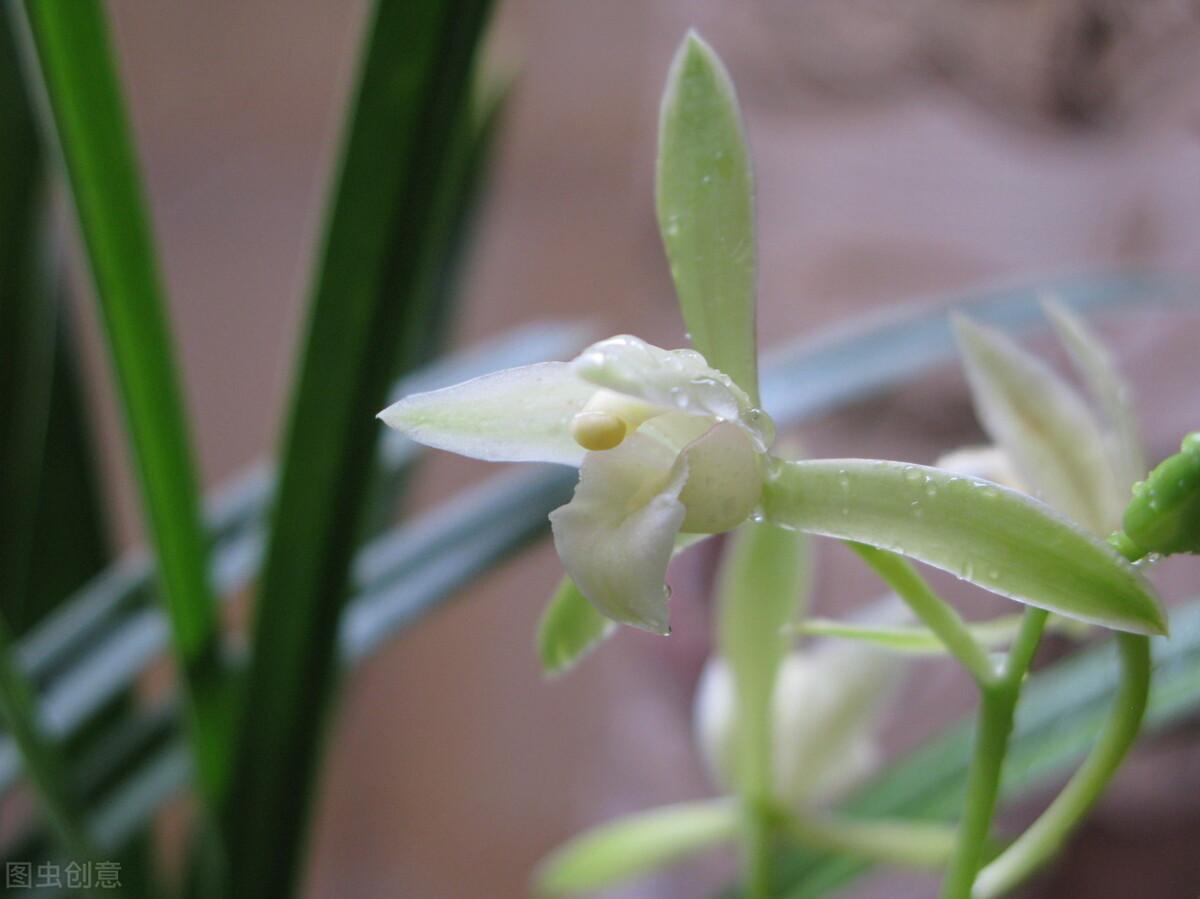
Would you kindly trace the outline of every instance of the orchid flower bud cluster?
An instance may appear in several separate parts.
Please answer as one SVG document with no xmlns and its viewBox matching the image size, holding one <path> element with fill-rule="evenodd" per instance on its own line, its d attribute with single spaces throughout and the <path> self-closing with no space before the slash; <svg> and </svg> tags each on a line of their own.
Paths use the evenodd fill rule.
<svg viewBox="0 0 1200 899">
<path fill-rule="evenodd" d="M 771 778 L 773 798 L 795 814 L 843 795 L 874 770 L 880 758 L 876 730 L 904 666 L 902 656 L 862 641 L 828 640 L 788 653 L 777 672 L 773 697 Z M 698 685 L 693 709 L 696 741 L 713 780 L 732 791 L 736 764 L 734 757 L 734 686 L 728 663 L 716 655 L 707 664 Z"/>
<path fill-rule="evenodd" d="M 608 618 L 661 634 L 669 633 L 665 572 L 680 533 L 718 533 L 737 527 L 753 513 L 761 496 L 765 457 L 775 436 L 772 422 L 727 375 L 710 367 L 694 349 L 665 350 L 624 334 L 592 345 L 571 363 L 549 362 L 501 371 L 443 389 L 406 397 L 379 414 L 385 423 L 420 443 L 488 461 L 543 461 L 579 466 L 581 478 L 571 502 L 550 514 L 556 547 L 564 567 L 584 595 Z"/>
</svg>

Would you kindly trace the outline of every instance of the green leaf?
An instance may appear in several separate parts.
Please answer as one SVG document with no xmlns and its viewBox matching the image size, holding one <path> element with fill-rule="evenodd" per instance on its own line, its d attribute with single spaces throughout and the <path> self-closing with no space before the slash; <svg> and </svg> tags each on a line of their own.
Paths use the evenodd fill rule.
<svg viewBox="0 0 1200 899">
<path fill-rule="evenodd" d="M 1048 366 L 997 331 L 975 323 L 960 315 L 954 318 L 955 329 L 978 416 L 993 441 L 1007 454 L 1031 492 L 1096 533 L 1109 533 L 1117 524 L 1124 499 L 1105 447 L 1105 435 L 1090 407 L 1073 386 Z"/>
<path fill-rule="evenodd" d="M 1081 316 L 1056 299 L 1045 300 L 1042 308 L 1086 385 L 1093 400 L 1101 411 L 1108 427 L 1105 444 L 1110 453 L 1112 467 L 1119 480 L 1118 486 L 1127 490 L 1146 470 L 1130 389 L 1105 345 L 1088 327 Z"/>
<path fill-rule="evenodd" d="M 852 540 L 907 555 L 1007 597 L 1077 619 L 1135 633 L 1165 634 L 1166 616 L 1152 585 L 1111 547 L 1049 507 L 1021 493 L 974 478 L 906 463 L 847 459 L 780 463 L 764 489 L 764 507 L 769 520 L 805 531 Z"/>
<path fill-rule="evenodd" d="M 110 548 L 91 423 L 84 407 L 85 398 L 79 367 L 79 340 L 60 314 L 54 350 L 54 363 L 50 378 L 49 415 L 40 472 L 33 477 L 38 485 L 38 503 L 34 528 L 28 592 L 23 614 L 14 620 L 14 630 L 19 634 L 35 620 L 41 621 L 93 577 L 110 561 Z"/>
<path fill-rule="evenodd" d="M 807 540 L 802 534 L 764 522 L 748 522 L 736 531 L 724 555 L 718 579 L 716 634 L 717 650 L 729 666 L 734 688 L 733 742 L 731 760 L 739 795 L 765 801 L 770 794 L 774 755 L 772 737 L 775 682 L 790 641 L 785 626 L 799 615 L 807 600 Z"/>
<path fill-rule="evenodd" d="M 82 863 L 95 857 L 88 837 L 83 805 L 73 790 L 60 749 L 46 734 L 38 715 L 37 697 L 34 686 L 21 671 L 12 650 L 13 644 L 6 622 L 0 619 L 0 718 L 20 750 L 25 769 L 52 829 L 67 854 Z"/>
<path fill-rule="evenodd" d="M 927 627 L 913 626 L 880 627 L 868 626 L 833 619 L 809 618 L 795 625 L 795 632 L 803 635 L 851 639 L 870 643 L 899 653 L 919 655 L 945 655 L 948 651 L 946 644 Z M 977 641 L 986 647 L 998 649 L 1011 642 L 1020 624 L 1020 616 L 1006 616 L 988 621 L 969 624 L 968 629 Z"/>
<path fill-rule="evenodd" d="M 563 674 L 570 670 L 594 648 L 617 630 L 616 623 L 603 615 L 583 596 L 569 577 L 564 577 L 544 612 L 539 625 L 537 640 L 538 652 L 544 674 L 551 676 Z"/>
<path fill-rule="evenodd" d="M 219 628 L 216 600 L 208 582 L 207 545 L 201 524 L 198 490 L 153 243 L 102 4 L 89 0 L 66 5 L 48 0 L 27 0 L 25 8 L 69 180 L 113 362 L 137 470 L 149 531 L 155 547 L 177 660 L 181 666 L 200 757 L 200 779 L 210 797 L 215 791 L 218 736 L 223 720 L 222 686 L 217 655 Z"/>
<path fill-rule="evenodd" d="M 231 856 L 231 891 L 239 896 L 288 896 L 296 883 L 326 715 L 336 673 L 337 623 L 350 591 L 349 570 L 362 530 L 373 457 L 380 431 L 375 419 L 395 375 L 413 368 L 425 355 L 424 342 L 440 328 L 444 313 L 436 304 L 443 298 L 430 275 L 431 259 L 445 259 L 444 240 L 456 230 L 445 226 L 445 175 L 467 176 L 454 143 L 471 134 L 461 123 L 468 116 L 476 47 L 490 8 L 489 0 L 428 0 L 404 4 L 379 1 L 370 16 L 361 71 L 314 276 L 306 338 L 295 377 L 278 487 L 253 630 L 252 654 L 235 743 L 235 764 L 225 792 L 221 821 Z"/>
<path fill-rule="evenodd" d="M 1193 308 L 1197 287 L 1184 279 L 1135 271 L 1078 276 L 1023 286 L 974 292 L 963 295 L 918 298 L 891 318 L 846 323 L 802 338 L 791 345 L 772 351 L 764 361 L 763 405 L 780 424 L 811 418 L 853 402 L 884 393 L 901 381 L 956 357 L 953 338 L 945 308 L 948 302 L 977 321 L 1004 327 L 1027 327 L 1045 321 L 1040 302 L 1049 290 L 1065 304 L 1079 311 L 1144 307 Z"/>
<path fill-rule="evenodd" d="M 672 64 L 662 102 L 657 173 L 657 209 L 659 225 L 684 319 L 693 345 L 711 365 L 731 377 L 758 405 L 758 385 L 755 316 L 757 265 L 752 172 L 743 125 L 732 81 L 716 53 L 693 31 L 684 40 Z"/>
<path fill-rule="evenodd" d="M 45 202 L 42 153 L 20 73 L 14 37 L 10 28 L 8 8 L 0 12 L 0 274 L 0 419 L 4 424 L 0 434 L 0 532 L 0 604 L 11 628 L 19 634 L 43 604 L 31 602 L 32 585 L 39 575 L 33 568 L 42 471 L 51 405 L 52 370 L 55 362 L 56 302 L 50 289 L 42 237 Z"/>
<path fill-rule="evenodd" d="M 573 839 L 555 851 L 541 864 L 535 877 L 536 891 L 541 896 L 568 896 L 609 886 L 637 875 L 649 872 L 736 836 L 740 813 L 736 804 L 727 800 L 707 800 L 666 806 L 632 815 L 600 826 Z"/>
</svg>

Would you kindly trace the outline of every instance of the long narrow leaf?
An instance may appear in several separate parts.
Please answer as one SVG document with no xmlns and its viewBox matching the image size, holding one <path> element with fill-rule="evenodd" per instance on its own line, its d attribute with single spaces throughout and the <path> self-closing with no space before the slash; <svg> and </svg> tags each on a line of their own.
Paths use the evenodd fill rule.
<svg viewBox="0 0 1200 899">
<path fill-rule="evenodd" d="M 41 151 L 18 66 L 16 48 L 7 13 L 0 11 L 0 423 L 0 493 L 4 498 L 0 512 L 0 606 L 14 631 L 20 633 L 39 610 L 30 607 L 30 589 L 35 577 L 31 565 L 34 549 L 43 458 L 48 429 L 56 332 L 56 309 L 41 262 L 44 198 Z"/>
<path fill-rule="evenodd" d="M 1147 272 L 1126 271 L 1073 276 L 1041 283 L 981 290 L 972 293 L 928 297 L 865 320 L 857 320 L 799 340 L 770 353 L 763 368 L 769 373 L 763 392 L 763 406 L 777 421 L 794 421 L 822 414 L 849 402 L 863 400 L 892 388 L 900 381 L 955 359 L 956 351 L 946 310 L 952 307 L 981 323 L 1008 328 L 1030 327 L 1044 322 L 1041 301 L 1048 291 L 1064 305 L 1081 313 L 1151 305 L 1196 308 L 1196 285 L 1184 279 Z M 791 377 L 771 377 L 786 370 Z"/>
<path fill-rule="evenodd" d="M 218 623 L 216 602 L 208 583 L 205 539 L 201 525 L 198 494 L 153 244 L 102 5 L 92 0 L 63 4 L 47 0 L 27 0 L 25 6 L 98 298 L 139 477 L 149 531 L 156 550 L 176 654 L 180 664 L 197 734 L 201 780 L 211 795 L 216 743 L 211 737 L 220 720 L 221 688 L 217 658 Z"/>
<path fill-rule="evenodd" d="M 34 689 L 18 668 L 12 650 L 12 640 L 6 623 L 0 620 L 0 717 L 20 749 L 28 775 L 51 827 L 66 853 L 81 863 L 94 857 L 87 834 L 87 825 L 82 806 L 70 782 L 60 748 L 46 735 L 38 718 L 38 709 Z"/>
<path fill-rule="evenodd" d="M 440 254 L 438 179 L 468 109 L 475 50 L 490 5 L 486 0 L 375 4 L 358 89 L 313 290 L 307 336 L 297 376 L 255 622 L 252 654 L 223 812 L 223 829 L 231 859 L 231 889 L 235 895 L 284 896 L 291 892 L 301 872 L 299 853 L 305 833 L 321 731 L 334 677 L 337 623 L 348 592 L 350 565 L 363 522 L 364 505 L 378 429 L 373 414 L 382 408 L 390 381 L 422 357 L 421 343 L 437 325 L 436 295 L 424 280 L 430 254 Z"/>
</svg>

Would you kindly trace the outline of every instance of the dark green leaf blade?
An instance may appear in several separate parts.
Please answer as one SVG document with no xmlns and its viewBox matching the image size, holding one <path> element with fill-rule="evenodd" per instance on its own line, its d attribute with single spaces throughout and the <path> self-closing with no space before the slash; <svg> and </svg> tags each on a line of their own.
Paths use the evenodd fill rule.
<svg viewBox="0 0 1200 899">
<path fill-rule="evenodd" d="M 208 581 L 206 540 L 201 525 L 199 497 L 157 263 L 103 6 L 92 0 L 69 4 L 27 0 L 25 9 L 68 177 L 113 363 L 142 494 L 148 528 L 156 550 L 173 637 L 197 734 L 200 779 L 211 797 L 216 766 L 214 731 L 222 720 L 220 669 L 217 661 L 218 609 Z"/>
<path fill-rule="evenodd" d="M 436 227 L 442 210 L 440 186 L 469 105 L 475 49 L 491 4 L 485 0 L 427 0 L 405 4 L 378 2 L 371 17 L 360 77 L 313 287 L 306 342 L 300 358 L 254 628 L 253 649 L 236 740 L 236 760 L 225 795 L 223 826 L 231 857 L 231 890 L 235 895 L 289 896 L 297 881 L 321 733 L 335 675 L 337 622 L 349 592 L 349 568 L 362 529 L 368 481 L 379 431 L 374 415 L 383 406 L 391 379 L 424 358 L 423 342 L 438 328 L 437 291 L 431 289 L 426 260 L 438 255 L 449 230 Z"/>
</svg>

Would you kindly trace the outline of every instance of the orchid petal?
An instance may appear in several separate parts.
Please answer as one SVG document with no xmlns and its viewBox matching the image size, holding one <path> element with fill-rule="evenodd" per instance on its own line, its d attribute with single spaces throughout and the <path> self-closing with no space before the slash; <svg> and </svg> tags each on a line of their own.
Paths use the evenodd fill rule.
<svg viewBox="0 0 1200 899">
<path fill-rule="evenodd" d="M 1020 477 L 1040 498 L 1095 532 L 1108 533 L 1118 524 L 1124 500 L 1116 487 L 1118 481 L 1107 456 L 1103 429 L 1086 401 L 1072 385 L 1050 367 L 999 332 L 957 314 L 952 320 L 977 413 L 985 430 L 1012 461 Z"/>
<path fill-rule="evenodd" d="M 564 567 L 583 594 L 607 617 L 659 634 L 669 633 L 665 573 L 687 510 L 678 498 L 687 476 L 686 456 L 679 456 L 654 439 L 636 433 L 614 450 L 589 453 L 582 464 L 580 481 L 571 502 L 550 514 L 556 548 Z"/>
<path fill-rule="evenodd" d="M 899 659 L 885 650 L 862 643 L 830 642 L 787 654 L 779 668 L 772 697 L 772 793 L 793 811 L 842 794 L 869 773 L 877 756 L 875 730 L 903 667 Z M 703 671 L 695 699 L 695 737 L 712 778 L 720 785 L 729 789 L 736 772 L 735 689 L 728 661 L 714 656 Z"/>
<path fill-rule="evenodd" d="M 569 363 L 546 362 L 495 372 L 450 387 L 404 397 L 378 415 L 389 426 L 424 445 L 487 461 L 540 461 L 579 466 L 586 451 L 572 439 L 568 425 L 596 391 L 595 387 L 575 376 Z"/>
<path fill-rule="evenodd" d="M 732 422 L 718 422 L 708 432 L 684 448 L 690 475 L 679 497 L 688 510 L 682 529 L 689 532 L 719 533 L 733 529 L 744 522 L 758 505 L 762 492 L 763 470 L 760 459 L 747 435 Z"/>
<path fill-rule="evenodd" d="M 710 367 L 700 354 L 692 350 L 664 350 L 629 335 L 620 335 L 592 345 L 572 363 L 575 373 L 583 380 L 668 410 L 674 410 L 695 416 L 707 416 L 737 423 L 751 436 L 760 452 L 768 448 L 774 437 L 774 426 L 767 414 L 753 407 L 746 393 L 725 374 Z"/>
</svg>

